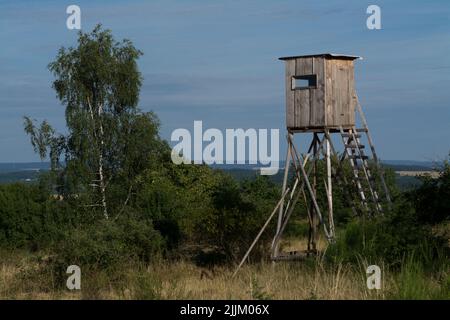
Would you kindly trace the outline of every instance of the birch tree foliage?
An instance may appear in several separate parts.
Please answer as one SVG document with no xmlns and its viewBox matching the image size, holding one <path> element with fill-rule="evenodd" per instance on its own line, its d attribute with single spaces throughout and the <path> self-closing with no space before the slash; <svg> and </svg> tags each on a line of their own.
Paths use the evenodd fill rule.
<svg viewBox="0 0 450 320">
<path fill-rule="evenodd" d="M 138 106 L 142 77 L 136 62 L 142 54 L 129 40 L 115 41 L 110 31 L 102 29 L 101 25 L 97 25 L 90 33 L 79 33 L 77 47 L 60 48 L 55 60 L 47 66 L 55 78 L 52 85 L 60 102 L 65 108 L 65 117 L 67 128 L 67 135 L 56 134 L 54 129 L 45 121 L 38 127 L 32 119 L 25 117 L 25 130 L 30 136 L 33 147 L 42 159 L 50 156 L 53 170 L 59 169 L 62 173 L 63 192 L 73 194 L 85 193 L 92 195 L 92 206 L 101 208 L 105 217 L 109 217 L 109 201 L 108 188 L 119 179 L 122 187 L 130 192 L 133 178 L 145 168 L 151 158 L 160 153 L 165 146 L 158 136 L 159 121 L 153 113 L 142 113 Z M 126 194 L 118 195 L 115 187 L 115 198 L 128 198 Z"/>
</svg>

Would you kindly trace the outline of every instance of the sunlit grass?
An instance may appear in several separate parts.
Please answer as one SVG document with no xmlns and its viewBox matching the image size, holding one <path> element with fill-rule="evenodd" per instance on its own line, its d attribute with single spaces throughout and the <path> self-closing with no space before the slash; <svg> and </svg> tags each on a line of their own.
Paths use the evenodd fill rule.
<svg viewBox="0 0 450 320">
<path fill-rule="evenodd" d="M 449 299 L 449 273 L 445 269 L 438 274 L 428 275 L 414 260 L 406 261 L 402 269 L 395 273 L 382 269 L 382 290 L 368 290 L 366 286 L 366 261 L 361 260 L 359 265 L 337 263 L 332 265 L 323 263 L 320 258 L 313 258 L 302 262 L 280 263 L 274 264 L 267 262 L 258 264 L 244 265 L 236 277 L 232 279 L 233 267 L 218 267 L 211 269 L 200 268 L 189 262 L 180 261 L 171 263 L 162 261 L 150 265 L 132 264 L 108 270 L 90 270 L 82 272 L 81 291 L 71 291 L 65 288 L 65 283 L 58 283 L 46 267 L 46 262 L 41 262 L 34 256 L 17 253 L 12 257 L 0 261 L 0 299 L 7 299 L 300 299 L 304 300 L 317 299 Z"/>
</svg>

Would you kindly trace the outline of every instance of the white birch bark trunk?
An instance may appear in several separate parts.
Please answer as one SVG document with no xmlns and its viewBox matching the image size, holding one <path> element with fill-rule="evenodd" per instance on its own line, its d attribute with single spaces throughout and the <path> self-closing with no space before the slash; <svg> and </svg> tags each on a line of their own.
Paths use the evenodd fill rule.
<svg viewBox="0 0 450 320">
<path fill-rule="evenodd" d="M 98 165 L 99 169 L 98 174 L 99 176 L 98 185 L 100 189 L 101 199 L 101 205 L 103 209 L 103 214 L 105 219 L 109 219 L 107 207 L 106 194 L 106 186 L 105 181 L 103 164 L 104 164 L 103 154 L 104 142 L 104 133 L 103 124 L 101 118 L 103 107 L 101 104 L 98 109 L 100 138 L 98 137 L 100 141 L 100 147 L 98 159 Z M 94 134 L 96 137 L 95 130 L 95 121 L 94 112 L 91 103 L 88 97 L 88 102 L 90 115 L 94 125 Z M 92 184 L 96 187 L 96 182 Z"/>
<path fill-rule="evenodd" d="M 106 188 L 103 167 L 104 159 L 103 161 L 104 139 L 104 133 L 102 120 L 101 115 L 102 115 L 103 107 L 104 106 L 100 105 L 98 110 L 99 120 L 100 126 L 99 124 L 100 136 L 100 146 L 98 163 L 99 167 L 99 181 L 101 194 L 101 198 L 104 216 L 107 220 L 109 217 L 107 209 L 106 194 Z"/>
</svg>

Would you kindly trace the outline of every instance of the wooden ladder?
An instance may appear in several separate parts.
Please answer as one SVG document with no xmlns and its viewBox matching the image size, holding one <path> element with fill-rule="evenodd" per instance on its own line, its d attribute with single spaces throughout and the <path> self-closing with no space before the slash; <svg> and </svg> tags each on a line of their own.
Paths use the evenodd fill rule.
<svg viewBox="0 0 450 320">
<path fill-rule="evenodd" d="M 369 129 L 365 128 L 358 129 L 354 127 L 345 130 L 340 126 L 340 131 L 345 150 L 342 156 L 341 161 L 348 157 L 352 170 L 353 178 L 357 188 L 361 201 L 365 210 L 371 215 L 375 213 L 383 214 L 383 207 L 382 209 L 380 198 L 376 189 L 376 183 L 375 178 L 371 171 L 368 160 L 370 158 L 364 153 L 365 146 L 361 142 L 361 133 L 363 132 L 367 133 Z M 368 198 L 364 189 L 364 180 L 368 188 L 369 198 L 373 204 L 373 208 L 370 207 L 368 203 Z"/>
</svg>

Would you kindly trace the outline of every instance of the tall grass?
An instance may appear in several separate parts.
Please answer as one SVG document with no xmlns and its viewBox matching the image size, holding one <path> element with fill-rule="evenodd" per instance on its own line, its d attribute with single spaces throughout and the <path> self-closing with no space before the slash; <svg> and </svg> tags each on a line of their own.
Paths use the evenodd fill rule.
<svg viewBox="0 0 450 320">
<path fill-rule="evenodd" d="M 434 272 L 427 270 L 426 265 L 413 255 L 406 258 L 399 272 L 393 275 L 391 291 L 388 296 L 391 299 L 413 300 L 418 299 L 450 299 L 450 275 L 448 267 L 448 264 L 442 264 L 439 269 Z"/>
<path fill-rule="evenodd" d="M 37 256 L 23 253 L 16 253 L 0 261 L 0 299 L 7 299 L 449 299 L 450 280 L 448 271 L 443 264 L 439 270 L 430 271 L 414 257 L 406 258 L 399 270 L 391 270 L 382 263 L 382 290 L 369 290 L 366 286 L 366 269 L 370 262 L 361 258 L 357 264 L 352 264 L 343 262 L 329 263 L 320 257 L 303 262 L 270 264 L 266 262 L 244 266 L 235 278 L 230 277 L 234 270 L 229 267 L 217 267 L 209 270 L 195 266 L 193 263 L 180 261 L 171 263 L 162 261 L 147 265 L 140 263 L 133 263 L 121 265 L 105 270 L 98 269 L 82 270 L 81 291 L 70 291 L 59 284 L 48 270 L 47 263 Z"/>
</svg>

